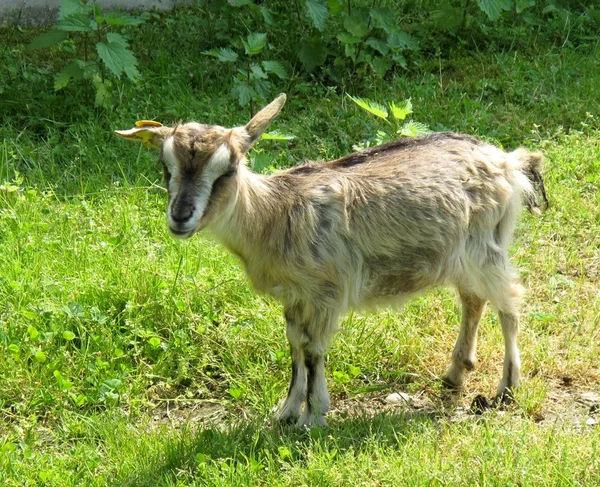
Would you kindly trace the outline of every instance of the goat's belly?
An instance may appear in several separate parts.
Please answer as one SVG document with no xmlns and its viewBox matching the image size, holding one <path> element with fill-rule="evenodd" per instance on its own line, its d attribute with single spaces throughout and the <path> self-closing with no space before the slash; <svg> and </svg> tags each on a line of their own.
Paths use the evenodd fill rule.
<svg viewBox="0 0 600 487">
<path fill-rule="evenodd" d="M 365 284 L 361 299 L 356 307 L 360 308 L 399 307 L 403 305 L 415 294 L 426 289 L 439 284 L 439 280 L 431 276 L 426 276 L 407 273 L 388 273 L 382 272 L 377 275 L 372 276 Z"/>
</svg>

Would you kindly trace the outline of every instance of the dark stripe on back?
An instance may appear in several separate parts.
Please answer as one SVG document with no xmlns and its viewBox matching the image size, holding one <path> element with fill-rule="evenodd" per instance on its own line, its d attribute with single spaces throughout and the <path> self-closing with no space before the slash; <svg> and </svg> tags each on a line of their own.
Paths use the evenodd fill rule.
<svg viewBox="0 0 600 487">
<path fill-rule="evenodd" d="M 346 168 L 367 162 L 372 157 L 382 153 L 406 149 L 407 150 L 424 146 L 434 143 L 452 140 L 458 140 L 468 142 L 477 145 L 483 145 L 483 142 L 469 135 L 458 134 L 451 132 L 440 132 L 427 135 L 415 137 L 407 137 L 392 141 L 381 145 L 368 148 L 362 151 L 350 154 L 339 159 L 324 163 L 324 167 L 335 169 L 338 168 Z"/>
</svg>

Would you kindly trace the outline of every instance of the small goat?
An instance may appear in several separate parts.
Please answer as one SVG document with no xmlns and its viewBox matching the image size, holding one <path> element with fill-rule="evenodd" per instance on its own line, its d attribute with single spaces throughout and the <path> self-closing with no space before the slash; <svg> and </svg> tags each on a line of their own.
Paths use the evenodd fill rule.
<svg viewBox="0 0 600 487">
<path fill-rule="evenodd" d="M 414 294 L 432 286 L 451 283 L 458 291 L 463 309 L 460 332 L 452 356 L 451 364 L 442 379 L 449 385 L 460 387 L 466 372 L 475 368 L 477 327 L 488 300 L 497 309 L 505 342 L 504 372 L 496 394 L 499 400 L 519 384 L 520 362 L 517 340 L 521 288 L 509 262 L 508 249 L 523 200 L 532 211 L 541 207 L 534 184 L 548 204 L 540 175 L 542 156 L 522 149 L 509 153 L 467 135 L 443 133 L 398 140 L 321 164 L 307 164 L 263 177 L 246 168 L 246 153 L 284 106 L 286 96 L 282 93 L 244 126 L 230 129 L 190 122 L 170 129 L 155 122 L 138 122 L 135 128 L 115 132 L 119 135 L 159 148 L 169 195 L 167 220 L 170 231 L 177 238 L 188 238 L 202 229 L 209 229 L 231 251 L 241 259 L 255 288 L 283 302 L 292 360 L 292 377 L 286 401 L 279 407 L 278 420 L 305 425 L 327 426 L 324 416 L 330 405 L 324 372 L 324 353 L 336 329 L 337 319 L 350 309 L 402 303 Z"/>
</svg>

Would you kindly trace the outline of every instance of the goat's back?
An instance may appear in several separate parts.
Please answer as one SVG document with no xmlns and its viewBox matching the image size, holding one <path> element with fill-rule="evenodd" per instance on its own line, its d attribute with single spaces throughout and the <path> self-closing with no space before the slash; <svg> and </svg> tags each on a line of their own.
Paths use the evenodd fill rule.
<svg viewBox="0 0 600 487">
<path fill-rule="evenodd" d="M 278 246 L 284 254 L 287 262 L 298 262 L 307 277 L 306 284 L 310 287 L 321 281 L 329 282 L 332 287 L 343 288 L 348 302 L 355 305 L 409 294 L 447 280 L 456 281 L 463 278 L 467 268 L 482 265 L 496 253 L 506 251 L 521 206 L 522 192 L 531 193 L 532 187 L 524 172 L 527 151 L 508 153 L 472 137 L 450 133 L 439 134 L 400 140 L 321 164 L 309 164 L 279 173 L 270 178 L 271 183 L 285 188 L 286 228 L 281 234 L 289 241 Z"/>
</svg>

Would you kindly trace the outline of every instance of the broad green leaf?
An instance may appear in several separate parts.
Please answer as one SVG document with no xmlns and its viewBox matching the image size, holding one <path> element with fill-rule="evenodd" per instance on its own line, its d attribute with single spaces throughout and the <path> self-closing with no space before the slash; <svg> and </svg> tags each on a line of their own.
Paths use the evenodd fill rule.
<svg viewBox="0 0 600 487">
<path fill-rule="evenodd" d="M 516 12 L 520 14 L 521 13 L 529 8 L 530 8 L 536 5 L 536 4 L 535 0 L 515 0 L 515 4 Z"/>
<path fill-rule="evenodd" d="M 344 384 L 350 381 L 350 378 L 348 374 L 342 371 L 337 370 L 333 372 L 334 381 L 337 383 Z"/>
<path fill-rule="evenodd" d="M 42 363 L 46 362 L 47 358 L 45 353 L 41 351 L 37 351 L 34 357 L 37 362 Z"/>
<path fill-rule="evenodd" d="M 437 27 L 454 34 L 458 32 L 463 22 L 465 12 L 464 9 L 457 7 L 453 7 L 449 5 L 444 5 L 439 9 L 432 12 L 431 17 Z"/>
<path fill-rule="evenodd" d="M 363 98 L 355 97 L 348 94 L 347 95 L 350 99 L 360 107 L 372 114 L 387 121 L 388 113 L 387 109 L 382 105 L 374 101 Z"/>
<path fill-rule="evenodd" d="M 74 383 L 67 379 L 57 370 L 55 370 L 53 374 L 55 377 L 57 381 L 58 385 L 61 390 L 66 391 L 72 388 L 73 384 Z"/>
<path fill-rule="evenodd" d="M 354 378 L 358 377 L 360 375 L 361 371 L 362 370 L 358 367 L 352 365 L 348 365 L 348 370 L 350 375 Z"/>
<path fill-rule="evenodd" d="M 327 0 L 327 4 L 329 9 L 329 12 L 333 15 L 337 15 L 343 12 L 345 9 L 344 1 L 342 0 Z"/>
<path fill-rule="evenodd" d="M 512 0 L 476 0 L 481 10 L 484 11 L 490 20 L 494 21 L 499 19 L 503 11 L 509 11 L 512 7 Z"/>
<path fill-rule="evenodd" d="M 28 333 L 31 339 L 34 340 L 40 336 L 40 335 L 39 331 L 33 326 L 31 325 L 29 326 L 28 327 Z"/>
<path fill-rule="evenodd" d="M 246 54 L 251 56 L 260 53 L 266 44 L 266 34 L 262 33 L 250 33 L 247 37 L 246 41 L 242 41 L 244 45 Z"/>
<path fill-rule="evenodd" d="M 316 67 L 320 66 L 324 63 L 327 56 L 327 50 L 322 40 L 317 38 L 305 39 L 301 42 L 298 54 L 300 60 L 304 66 L 307 72 L 312 72 Z"/>
<path fill-rule="evenodd" d="M 157 337 L 152 337 L 147 340 L 150 345 L 155 349 L 159 347 L 161 343 L 161 340 Z"/>
<path fill-rule="evenodd" d="M 78 69 L 79 73 L 83 74 L 83 72 L 76 63 L 72 63 L 55 75 L 54 81 L 54 90 L 59 91 L 67 86 L 74 77 L 74 72 Z"/>
<path fill-rule="evenodd" d="M 262 5 L 258 7 L 261 14 L 263 17 L 263 19 L 267 25 L 272 26 L 276 24 L 277 22 L 276 14 L 264 6 Z"/>
<path fill-rule="evenodd" d="M 140 74 L 135 63 L 137 63 L 137 61 L 135 57 L 132 52 L 133 61 L 134 59 L 134 64 L 129 63 L 125 65 L 125 67 L 124 71 L 126 75 L 131 81 L 136 82 L 140 79 Z"/>
<path fill-rule="evenodd" d="M 254 89 L 257 94 L 261 99 L 266 100 L 271 90 L 272 85 L 269 81 L 261 79 L 254 79 Z"/>
<path fill-rule="evenodd" d="M 232 95 L 238 98 L 239 105 L 243 107 L 249 104 L 252 99 L 256 97 L 256 93 L 253 88 L 246 83 L 238 80 L 235 77 L 234 85 L 231 91 Z"/>
<path fill-rule="evenodd" d="M 26 309 L 22 310 L 21 311 L 21 315 L 29 320 L 34 320 L 40 315 L 34 311 Z"/>
<path fill-rule="evenodd" d="M 425 124 L 418 122 L 410 121 L 406 123 L 398 131 L 399 135 L 412 137 L 427 134 L 432 132 Z"/>
<path fill-rule="evenodd" d="M 109 70 L 118 77 L 124 72 L 132 81 L 136 81 L 139 76 L 139 73 L 136 67 L 137 61 L 133 53 L 122 44 L 118 42 L 107 42 L 109 43 L 99 42 L 95 45 L 99 56 Z"/>
<path fill-rule="evenodd" d="M 260 66 L 256 64 L 251 64 L 250 69 L 255 79 L 265 79 L 269 76 L 265 72 Z"/>
<path fill-rule="evenodd" d="M 344 22 L 344 26 L 349 33 L 356 37 L 362 38 L 366 35 L 369 28 L 369 24 L 367 11 L 364 9 L 354 9 L 351 14 L 345 17 Z"/>
<path fill-rule="evenodd" d="M 244 395 L 243 390 L 238 388 L 232 387 L 231 386 L 229 392 L 233 399 L 238 400 Z"/>
<path fill-rule="evenodd" d="M 83 74 L 83 79 L 94 79 L 99 73 L 99 66 L 97 62 L 93 60 L 85 61 L 81 60 L 77 60 L 76 63 L 80 67 Z"/>
<path fill-rule="evenodd" d="M 389 104 L 392 115 L 396 120 L 404 120 L 409 114 L 413 113 L 411 100 L 409 99 L 397 105 L 393 101 Z"/>
<path fill-rule="evenodd" d="M 112 390 L 116 389 L 121 385 L 122 381 L 122 380 L 115 378 L 113 379 L 108 379 L 103 381 L 102 386 L 103 386 L 108 389 Z"/>
<path fill-rule="evenodd" d="M 347 32 L 341 32 L 337 35 L 337 39 L 341 41 L 342 43 L 347 44 L 357 44 L 361 42 L 361 39 L 352 35 Z"/>
<path fill-rule="evenodd" d="M 418 43 L 417 39 L 405 32 L 400 30 L 396 30 L 388 35 L 387 44 L 393 49 L 402 50 L 406 49 L 410 50 L 414 50 L 418 49 Z"/>
<path fill-rule="evenodd" d="M 328 17 L 329 12 L 325 3 L 325 0 L 305 0 L 305 3 L 308 17 L 312 20 L 313 24 L 319 31 L 323 31 Z"/>
<path fill-rule="evenodd" d="M 355 61 L 356 61 L 354 58 L 357 51 L 357 48 L 355 44 L 345 44 L 344 47 L 344 53 L 346 57 L 351 58 Z"/>
<path fill-rule="evenodd" d="M 88 13 L 82 12 L 76 12 L 71 14 L 60 21 L 59 22 L 56 27 L 61 31 L 78 32 L 89 32 L 93 30 L 92 27 L 91 19 Z"/>
<path fill-rule="evenodd" d="M 117 26 L 126 26 L 139 25 L 145 21 L 140 17 L 129 14 L 125 12 L 117 11 L 112 11 L 104 14 L 104 19 L 107 24 Z"/>
<path fill-rule="evenodd" d="M 274 61 L 263 61 L 262 64 L 266 72 L 274 74 L 281 79 L 285 79 L 288 77 L 286 69 L 280 62 Z"/>
<path fill-rule="evenodd" d="M 62 0 L 59 9 L 59 13 L 58 17 L 59 21 L 61 21 L 70 15 L 84 9 L 84 3 L 80 0 Z"/>
<path fill-rule="evenodd" d="M 261 135 L 261 139 L 264 140 L 271 140 L 282 141 L 291 140 L 295 139 L 295 136 L 291 134 L 284 134 L 282 133 L 278 130 L 274 130 L 270 132 L 265 132 Z"/>
<path fill-rule="evenodd" d="M 369 14 L 375 26 L 376 26 L 384 30 L 389 35 L 396 27 L 396 15 L 394 11 L 389 8 L 382 7 L 384 8 L 374 8 L 370 9 Z"/>
<path fill-rule="evenodd" d="M 220 61 L 225 62 L 235 62 L 238 58 L 239 57 L 237 53 L 230 48 L 220 48 L 217 52 L 217 56 Z"/>
<path fill-rule="evenodd" d="M 218 53 L 217 49 L 210 49 L 212 50 L 208 50 L 202 51 L 202 54 L 217 58 L 218 58 Z"/>
<path fill-rule="evenodd" d="M 75 334 L 73 332 L 69 331 L 64 331 L 63 334 L 63 339 L 68 340 L 66 341 L 71 341 L 75 338 Z"/>
<path fill-rule="evenodd" d="M 393 65 L 393 61 L 388 57 L 376 57 L 371 61 L 371 65 L 376 74 L 382 79 L 385 75 Z"/>
<path fill-rule="evenodd" d="M 108 109 L 112 106 L 113 97 L 112 96 L 111 86 L 112 86 L 110 82 L 106 80 L 102 81 L 101 77 L 97 75 L 93 79 L 93 84 L 95 88 L 96 92 L 95 101 L 95 105 L 103 108 Z"/>
<path fill-rule="evenodd" d="M 405 57 L 400 53 L 394 53 L 392 56 L 393 61 L 394 61 L 399 65 L 404 68 L 408 67 L 407 66 L 407 62 Z"/>
<path fill-rule="evenodd" d="M 104 22 L 105 18 L 101 8 L 95 2 L 92 4 L 93 8 L 93 12 L 94 20 L 98 23 L 96 24 L 101 24 Z"/>
<path fill-rule="evenodd" d="M 59 43 L 66 39 L 68 36 L 67 32 L 56 30 L 51 30 L 36 37 L 28 46 L 29 49 L 33 49 L 46 48 Z"/>
<path fill-rule="evenodd" d="M 121 34 L 115 33 L 108 33 L 107 32 L 106 37 L 109 43 L 114 43 L 119 44 L 126 48 L 127 46 L 127 41 Z"/>
<path fill-rule="evenodd" d="M 380 39 L 374 38 L 370 38 L 365 41 L 365 43 L 377 51 L 384 56 L 388 54 L 389 50 L 389 47 L 386 42 Z"/>
<path fill-rule="evenodd" d="M 235 62 L 239 57 L 236 52 L 229 48 L 222 48 L 218 49 L 215 49 L 203 52 L 203 54 L 218 58 L 221 62 Z"/>
</svg>

